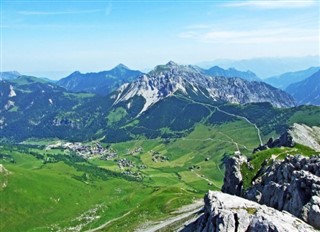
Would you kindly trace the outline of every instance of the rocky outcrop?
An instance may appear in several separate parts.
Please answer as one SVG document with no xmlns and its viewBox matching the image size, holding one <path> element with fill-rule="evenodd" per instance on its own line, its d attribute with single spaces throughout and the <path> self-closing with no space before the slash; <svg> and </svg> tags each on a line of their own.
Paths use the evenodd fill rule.
<svg viewBox="0 0 320 232">
<path fill-rule="evenodd" d="M 224 184 L 222 188 L 222 192 L 225 192 L 234 195 L 240 196 L 242 192 L 243 188 L 243 181 L 241 171 L 241 166 L 243 163 L 247 163 L 247 159 L 245 156 L 237 155 L 235 156 L 230 158 L 226 160 L 225 164 L 226 170 L 224 181 Z"/>
<path fill-rule="evenodd" d="M 244 191 L 239 192 L 232 189 L 239 180 L 242 179 L 241 172 L 237 171 L 237 175 L 234 175 L 234 171 L 239 169 L 238 163 L 242 162 L 243 158 L 239 157 L 234 157 L 227 162 L 226 169 L 225 182 L 222 190 L 227 193 L 234 194 L 280 210 L 285 210 L 302 219 L 311 225 L 320 230 L 320 156 L 314 156 L 310 158 L 299 156 L 287 156 L 284 161 L 274 160 L 271 165 L 262 167 L 254 179 L 251 187 Z M 240 183 L 236 189 L 241 189 L 243 188 Z"/>
<path fill-rule="evenodd" d="M 292 147 L 296 144 L 295 143 L 291 134 L 287 131 L 284 133 L 278 138 L 274 140 L 272 139 L 274 138 L 270 138 L 267 143 L 263 145 L 259 145 L 258 147 L 253 150 L 253 153 L 255 153 L 259 151 L 265 150 L 269 148 L 280 147 Z"/>
<path fill-rule="evenodd" d="M 320 127 L 314 126 L 310 127 L 304 124 L 300 124 L 294 123 L 292 127 L 289 128 L 288 132 L 291 136 L 292 137 L 294 142 L 304 145 L 313 149 L 316 151 L 320 152 Z"/>
<path fill-rule="evenodd" d="M 253 150 L 253 153 L 271 148 L 278 147 L 292 147 L 297 143 L 311 148 L 316 151 L 320 152 L 320 127 L 315 126 L 311 127 L 308 126 L 304 124 L 299 124 L 295 123 L 278 138 L 274 140 L 271 137 L 265 145 L 259 145 L 258 147 Z"/>
<path fill-rule="evenodd" d="M 320 157 L 316 156 L 309 158 L 311 159 L 300 156 L 289 156 L 283 161 L 275 161 L 267 168 L 263 174 L 255 179 L 253 186 L 244 192 L 243 196 L 248 199 L 256 201 L 259 203 L 268 205 L 279 210 L 285 210 L 300 218 L 301 218 L 316 228 L 320 230 Z M 314 220 L 314 218 L 318 218 L 318 220 Z"/>
<path fill-rule="evenodd" d="M 279 231 L 288 232 L 315 231 L 312 227 L 287 212 L 281 212 L 272 208 L 235 196 L 219 192 L 209 191 L 205 196 L 204 200 L 205 202 L 204 213 L 194 222 L 183 229 L 182 232 L 209 232 L 216 231 L 227 232 L 231 231 L 238 232 L 264 232 Z"/>
</svg>

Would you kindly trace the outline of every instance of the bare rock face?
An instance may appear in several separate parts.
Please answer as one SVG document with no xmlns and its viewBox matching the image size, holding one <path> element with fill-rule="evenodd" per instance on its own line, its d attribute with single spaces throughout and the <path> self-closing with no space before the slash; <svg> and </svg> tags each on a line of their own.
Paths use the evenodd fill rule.
<svg viewBox="0 0 320 232">
<path fill-rule="evenodd" d="M 253 150 L 253 153 L 260 151 L 265 150 L 269 148 L 280 147 L 284 146 L 285 147 L 292 147 L 297 143 L 311 148 L 319 152 L 320 150 L 320 127 L 315 126 L 311 127 L 308 126 L 304 124 L 300 124 L 294 123 L 288 130 L 283 133 L 280 137 L 276 139 L 270 138 L 267 143 L 263 145 L 259 145 L 258 147 Z"/>
<path fill-rule="evenodd" d="M 306 158 L 301 156 L 289 156 L 283 161 L 276 161 L 266 169 L 264 173 L 255 180 L 255 184 L 243 193 L 243 196 L 248 199 L 256 201 L 261 204 L 265 204 L 279 210 L 285 210 L 298 217 L 301 218 L 311 225 L 320 230 L 320 156 L 315 156 L 310 158 Z"/>
<path fill-rule="evenodd" d="M 145 104 L 140 114 L 145 111 L 151 106 L 157 102 L 179 91 L 186 96 L 199 96 L 207 98 L 214 101 L 224 101 L 236 104 L 243 104 L 257 102 L 269 102 L 276 107 L 290 107 L 295 106 L 294 100 L 290 95 L 283 91 L 275 88 L 263 82 L 255 81 L 249 81 L 236 77 L 228 78 L 221 76 L 212 76 L 204 74 L 198 67 L 179 65 L 171 61 L 164 65 L 157 66 L 147 74 L 142 75 L 136 80 L 128 84 L 122 85 L 115 93 L 112 97 L 115 99 L 115 103 L 126 101 L 136 96 L 140 96 L 145 99 Z"/>
<path fill-rule="evenodd" d="M 243 186 L 243 181 L 241 171 L 240 172 L 242 163 L 247 163 L 247 159 L 245 156 L 237 155 L 233 157 L 232 157 L 227 160 L 225 164 L 226 168 L 226 171 L 224 180 L 224 184 L 222 188 L 222 192 L 225 192 L 230 194 L 240 196 L 242 192 Z"/>
<path fill-rule="evenodd" d="M 288 132 L 291 136 L 295 142 L 309 147 L 319 152 L 320 150 L 320 127 L 315 126 L 311 127 L 308 126 L 304 124 L 300 124 L 294 123 L 294 125 L 290 128 L 289 128 Z"/>
<path fill-rule="evenodd" d="M 233 195 L 241 196 L 247 199 L 272 207 L 281 211 L 284 210 L 302 219 L 317 229 L 320 229 L 320 156 L 314 156 L 310 158 L 303 157 L 298 155 L 299 156 L 287 156 L 284 161 L 276 160 L 270 165 L 266 167 L 262 167 L 255 178 L 251 187 L 246 190 L 243 190 L 242 181 L 242 176 L 240 171 L 240 167 L 243 162 L 247 162 L 240 156 L 236 156 L 229 159 L 226 163 L 225 181 L 223 186 L 222 191 Z"/>
<path fill-rule="evenodd" d="M 281 212 L 272 208 L 235 196 L 219 192 L 209 191 L 205 196 L 204 200 L 205 202 L 204 213 L 193 223 L 185 227 L 182 231 L 185 232 L 219 232 L 217 231 L 226 232 L 232 231 L 237 232 L 266 232 L 277 231 L 290 232 L 315 231 L 312 227 L 287 212 Z"/>
</svg>

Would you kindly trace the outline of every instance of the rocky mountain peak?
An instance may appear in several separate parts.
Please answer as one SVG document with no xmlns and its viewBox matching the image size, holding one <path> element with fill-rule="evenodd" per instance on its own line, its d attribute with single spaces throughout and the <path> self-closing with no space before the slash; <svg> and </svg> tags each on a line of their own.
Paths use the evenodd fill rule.
<svg viewBox="0 0 320 232">
<path fill-rule="evenodd" d="M 167 66 L 175 67 L 180 66 L 178 64 L 173 61 L 169 61 L 166 65 Z"/>
<path fill-rule="evenodd" d="M 83 74 L 79 71 L 74 71 L 74 72 L 69 75 L 71 76 L 75 76 Z"/>
<path fill-rule="evenodd" d="M 190 65 L 180 65 L 172 61 L 170 61 L 166 64 L 164 65 L 160 65 L 156 66 L 151 72 L 147 73 L 152 76 L 159 75 L 166 75 L 172 77 L 176 76 L 177 75 L 184 76 L 184 78 L 188 78 L 190 75 L 195 73 L 204 75 L 206 74 L 201 73 L 201 72 L 200 68 Z"/>
<path fill-rule="evenodd" d="M 112 69 L 123 69 L 130 70 L 127 66 L 121 63 L 119 64 Z"/>
</svg>

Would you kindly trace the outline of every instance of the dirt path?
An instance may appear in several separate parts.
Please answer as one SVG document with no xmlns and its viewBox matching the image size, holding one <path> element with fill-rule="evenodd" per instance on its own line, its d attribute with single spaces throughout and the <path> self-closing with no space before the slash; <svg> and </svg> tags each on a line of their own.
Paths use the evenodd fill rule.
<svg viewBox="0 0 320 232">
<path fill-rule="evenodd" d="M 222 110 L 217 106 L 212 105 L 205 103 L 195 102 L 197 101 L 192 100 L 192 102 L 199 104 L 201 104 L 205 106 L 210 110 L 211 107 L 212 109 L 212 107 L 221 112 L 230 116 L 231 116 L 243 119 L 253 126 L 254 126 L 257 131 L 257 134 L 261 145 L 263 145 L 262 139 L 261 136 L 260 130 L 255 123 L 252 122 L 247 118 L 243 116 L 238 115 Z"/>
<path fill-rule="evenodd" d="M 212 184 L 213 185 L 219 189 L 221 188 L 218 186 L 212 181 L 203 176 L 202 176 L 196 172 L 194 171 L 195 174 L 200 178 L 208 182 L 208 184 Z"/>
<path fill-rule="evenodd" d="M 243 119 L 248 122 L 248 123 L 252 125 L 256 128 L 258 137 L 261 145 L 263 145 L 262 139 L 261 137 L 260 130 L 257 126 L 257 125 L 253 123 L 248 119 L 246 117 L 230 113 L 220 109 L 219 107 L 215 106 L 214 106 L 217 110 L 228 115 L 239 118 Z"/>
<path fill-rule="evenodd" d="M 185 206 L 178 210 L 173 213 L 182 213 L 179 215 L 173 216 L 169 218 L 162 221 L 146 224 L 141 226 L 139 229 L 135 230 L 135 232 L 155 232 L 161 229 L 164 229 L 169 226 L 175 223 L 176 222 L 187 218 L 194 214 L 198 213 L 199 211 L 203 209 L 204 204 L 202 200 L 200 201 L 194 202 L 193 204 Z"/>
<path fill-rule="evenodd" d="M 108 225 L 115 221 L 116 221 L 130 214 L 132 212 L 130 211 L 125 214 L 117 218 L 115 218 L 103 224 L 98 227 L 84 231 L 87 232 L 94 232 L 100 230 L 104 228 Z"/>
<path fill-rule="evenodd" d="M 232 143 L 234 143 L 236 147 L 238 152 L 240 152 L 239 148 L 239 144 L 233 140 L 234 139 L 229 136 L 221 132 L 219 132 L 220 134 L 230 139 Z"/>
</svg>

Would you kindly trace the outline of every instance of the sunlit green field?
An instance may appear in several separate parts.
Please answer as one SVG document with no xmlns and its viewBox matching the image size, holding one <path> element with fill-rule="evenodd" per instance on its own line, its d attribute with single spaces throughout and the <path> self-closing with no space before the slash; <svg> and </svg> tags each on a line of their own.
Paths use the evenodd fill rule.
<svg viewBox="0 0 320 232">
<path fill-rule="evenodd" d="M 202 197 L 204 193 L 210 189 L 221 189 L 224 174 L 222 162 L 223 156 L 231 154 L 239 148 L 243 153 L 250 154 L 252 150 L 259 142 L 255 129 L 250 124 L 240 121 L 236 121 L 231 123 L 210 127 L 199 124 L 187 137 L 176 139 L 164 140 L 160 139 L 132 141 L 114 144 L 107 144 L 117 151 L 119 158 L 126 158 L 132 161 L 137 165 L 143 164 L 147 168 L 139 170 L 143 176 L 143 180 L 136 180 L 127 178 L 121 174 L 121 170 L 114 160 L 102 160 L 97 158 L 86 161 L 81 159 L 70 162 L 66 159 L 58 160 L 62 157 L 69 157 L 69 153 L 61 149 L 46 150 L 41 145 L 50 144 L 50 141 L 36 141 L 37 146 L 27 147 L 16 146 L 10 147 L 6 146 L 1 148 L 2 157 L 1 162 L 10 173 L 6 175 L 2 174 L 1 180 L 6 186 L 1 188 L 1 231 L 55 231 L 60 229 L 66 231 L 85 230 L 96 227 L 118 217 L 123 217 L 105 226 L 104 231 L 130 231 L 142 224 L 162 218 L 168 217 L 169 213 L 182 206 Z M 164 161 L 152 161 L 152 151 L 169 158 Z M 43 161 L 46 157 L 59 155 L 59 159 L 52 163 L 47 163 Z M 142 150 L 139 154 L 127 155 L 128 151 L 141 146 Z M 38 158 L 34 153 L 41 154 Z M 86 218 L 82 215 L 91 216 Z"/>
</svg>

